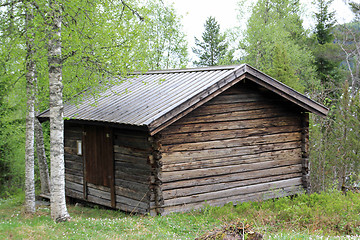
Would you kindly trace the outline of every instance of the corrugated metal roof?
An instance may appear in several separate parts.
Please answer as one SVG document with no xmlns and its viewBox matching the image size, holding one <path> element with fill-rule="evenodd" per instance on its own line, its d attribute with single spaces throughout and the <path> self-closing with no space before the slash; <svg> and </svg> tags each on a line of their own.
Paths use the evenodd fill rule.
<svg viewBox="0 0 360 240">
<path fill-rule="evenodd" d="M 282 84 L 247 65 L 238 65 L 236 66 L 227 66 L 190 69 L 155 71 L 151 71 L 143 74 L 139 73 L 135 73 L 133 78 L 126 79 L 123 83 L 114 86 L 105 91 L 96 101 L 91 97 L 86 97 L 84 101 L 77 105 L 71 104 L 65 104 L 64 109 L 64 116 L 71 119 L 91 121 L 109 122 L 113 123 L 126 124 L 141 126 L 149 126 L 155 121 L 172 112 L 179 114 L 184 108 L 176 112 L 180 105 L 187 104 L 186 108 L 190 107 L 188 100 L 196 97 L 201 99 L 209 95 L 222 88 L 244 74 L 252 71 L 260 81 L 274 83 L 276 89 L 290 96 L 295 95 L 294 103 L 301 97 L 299 105 L 306 108 L 309 106 L 315 108 L 315 112 L 326 115 L 327 109 L 321 105 L 307 98 L 303 95 Z M 49 111 L 45 111 L 38 116 L 40 118 L 49 118 Z M 156 127 L 169 120 L 165 118 L 162 122 L 157 123 Z M 313 110 L 309 107 L 308 110 Z"/>
</svg>

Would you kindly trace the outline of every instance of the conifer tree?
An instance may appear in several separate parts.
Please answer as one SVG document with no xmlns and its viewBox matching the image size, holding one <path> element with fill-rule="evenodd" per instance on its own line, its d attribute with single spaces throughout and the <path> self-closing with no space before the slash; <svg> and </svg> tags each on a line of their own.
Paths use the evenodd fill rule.
<svg viewBox="0 0 360 240">
<path fill-rule="evenodd" d="M 202 41 L 201 41 L 195 37 L 195 43 L 196 47 L 191 50 L 197 55 L 199 59 L 198 61 L 194 61 L 194 65 L 201 66 L 212 66 L 220 64 L 222 59 L 226 57 L 228 47 L 228 43 L 226 42 L 225 35 L 220 33 L 220 26 L 214 17 L 209 17 L 206 21 L 204 25 L 205 29 L 202 35 Z"/>
<path fill-rule="evenodd" d="M 337 68 L 340 62 L 339 53 L 339 49 L 337 45 L 333 42 L 334 38 L 335 12 L 330 12 L 328 9 L 333 0 L 317 0 L 317 11 L 315 14 L 316 19 L 315 34 L 317 42 L 315 46 L 314 52 L 315 58 L 315 64 L 318 76 L 323 84 L 329 85 L 332 81 L 335 85 L 337 80 L 336 80 L 338 73 Z"/>
</svg>

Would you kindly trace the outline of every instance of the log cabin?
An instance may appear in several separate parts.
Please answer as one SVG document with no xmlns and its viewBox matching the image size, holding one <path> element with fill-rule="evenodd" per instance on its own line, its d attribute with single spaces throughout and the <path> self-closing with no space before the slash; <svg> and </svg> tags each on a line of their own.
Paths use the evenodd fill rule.
<svg viewBox="0 0 360 240">
<path fill-rule="evenodd" d="M 309 190 L 309 113 L 326 116 L 329 109 L 246 64 L 234 66 L 224 66 L 190 69 L 155 71 L 144 73 L 135 73 L 121 83 L 106 90 L 96 101 L 85 94 L 84 99 L 79 105 L 65 104 L 64 108 L 65 126 L 64 141 L 66 192 L 67 197 L 102 205 L 133 213 L 160 215 L 202 208 L 205 203 L 214 206 L 220 206 L 231 202 L 235 204 L 246 201 L 256 201 L 284 196 L 294 195 Z M 49 110 L 38 115 L 40 121 L 49 120 Z"/>
</svg>

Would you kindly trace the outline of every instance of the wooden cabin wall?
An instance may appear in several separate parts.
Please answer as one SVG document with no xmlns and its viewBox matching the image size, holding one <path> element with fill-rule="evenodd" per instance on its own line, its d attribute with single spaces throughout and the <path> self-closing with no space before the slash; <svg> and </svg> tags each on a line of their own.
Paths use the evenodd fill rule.
<svg viewBox="0 0 360 240">
<path fill-rule="evenodd" d="M 82 141 L 83 135 L 83 129 L 81 125 L 75 125 L 65 124 L 64 141 L 64 149 L 65 171 L 65 176 L 66 196 L 79 199 L 84 199 L 84 187 L 83 182 L 84 170 L 84 166 L 83 159 L 82 155 L 77 155 L 77 142 L 78 140 Z"/>
<path fill-rule="evenodd" d="M 159 133 L 160 138 L 162 155 L 161 189 L 163 200 L 163 214 L 179 211 L 187 211 L 193 209 L 201 208 L 205 202 L 211 205 L 223 205 L 229 202 L 233 203 L 252 200 L 258 200 L 295 194 L 303 189 L 302 171 L 307 167 L 302 164 L 306 156 L 302 143 L 306 141 L 305 126 L 302 122 L 302 115 L 299 109 L 287 103 L 279 97 L 261 88 L 256 88 L 252 83 L 239 83 L 166 128 Z"/>
<path fill-rule="evenodd" d="M 116 208 L 129 212 L 148 213 L 150 210 L 150 195 L 151 197 L 150 185 L 151 167 L 149 163 L 149 157 L 152 153 L 152 148 L 151 144 L 148 140 L 148 135 L 146 132 L 114 129 L 114 148 L 115 170 Z"/>
<path fill-rule="evenodd" d="M 146 132 L 117 129 L 113 129 L 113 148 L 115 179 L 115 208 L 125 211 L 135 213 L 148 213 L 150 210 L 150 195 L 151 197 L 150 184 L 151 168 L 149 162 L 149 158 L 151 158 L 153 149 L 151 144 L 148 140 L 148 135 Z M 65 167 L 66 189 L 66 195 L 70 197 L 110 207 L 113 207 L 111 200 L 111 188 L 89 183 L 84 184 L 84 159 L 83 161 L 84 150 L 82 156 L 77 155 L 77 150 L 76 141 L 81 140 L 84 144 L 83 134 L 84 128 L 82 125 L 68 124 L 65 127 L 65 143 L 64 147 L 65 153 Z"/>
</svg>

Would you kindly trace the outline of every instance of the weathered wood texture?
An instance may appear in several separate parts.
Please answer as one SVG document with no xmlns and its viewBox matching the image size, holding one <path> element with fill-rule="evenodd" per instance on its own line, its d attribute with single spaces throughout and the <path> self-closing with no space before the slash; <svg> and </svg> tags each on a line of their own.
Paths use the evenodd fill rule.
<svg viewBox="0 0 360 240">
<path fill-rule="evenodd" d="M 84 199 L 84 184 L 83 180 L 84 170 L 84 165 L 82 156 L 77 155 L 77 141 L 80 140 L 82 141 L 83 135 L 83 130 L 81 125 L 73 125 L 65 124 L 64 143 L 65 165 L 65 192 L 67 196 L 79 199 Z"/>
<path fill-rule="evenodd" d="M 147 214 L 150 210 L 150 198 L 151 192 L 150 188 L 151 174 L 151 167 L 149 162 L 153 155 L 153 147 L 149 141 L 147 133 L 127 130 L 113 129 L 112 135 L 113 147 L 113 156 L 114 170 L 109 169 L 114 172 L 115 186 L 115 193 L 113 198 L 112 193 L 111 184 L 105 181 L 100 181 L 101 185 L 97 183 L 97 178 L 93 176 L 87 176 L 91 180 L 95 179 L 93 184 L 89 180 L 84 186 L 84 163 L 83 156 L 77 155 L 77 149 L 76 140 L 83 140 L 83 132 L 85 128 L 80 125 L 68 125 L 65 129 L 65 150 L 66 178 L 66 195 L 75 198 L 110 207 L 112 207 L 129 212 Z M 94 168 L 91 174 L 97 174 Z M 99 172 L 104 170 L 99 169 Z"/>
<path fill-rule="evenodd" d="M 306 138 L 306 127 L 300 110 L 269 91 L 247 83 L 239 83 L 161 131 L 160 136 L 162 159 L 162 168 L 157 177 L 161 183 L 161 194 L 163 199 L 162 214 L 166 214 L 174 211 L 185 211 L 200 207 L 205 203 L 212 205 L 222 205 L 228 202 L 238 202 L 264 199 L 279 196 L 293 195 L 303 189 L 304 182 L 303 175 L 306 151 L 303 146 Z"/>
<path fill-rule="evenodd" d="M 116 205 L 116 208 L 129 212 L 136 213 L 148 213 L 150 210 L 150 201 L 151 191 L 150 187 L 151 175 L 152 169 L 151 171 L 150 159 L 152 155 L 152 146 L 148 139 L 148 135 L 146 132 L 114 129 L 114 150 L 115 172 Z"/>
</svg>

